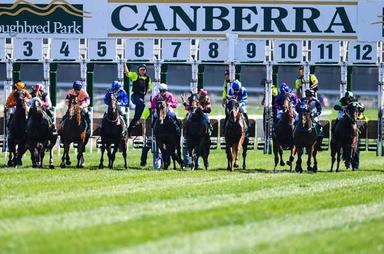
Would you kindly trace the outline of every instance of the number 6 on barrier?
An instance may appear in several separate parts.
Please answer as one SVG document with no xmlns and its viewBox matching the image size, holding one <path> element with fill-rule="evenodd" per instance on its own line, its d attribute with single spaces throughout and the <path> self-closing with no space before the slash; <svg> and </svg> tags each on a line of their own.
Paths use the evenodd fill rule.
<svg viewBox="0 0 384 254">
<path fill-rule="evenodd" d="M 137 61 L 152 61 L 153 59 L 154 53 L 154 43 L 153 39 L 129 39 L 126 41 L 125 54 L 125 58 L 126 60 Z"/>
<path fill-rule="evenodd" d="M 189 39 L 179 40 L 163 39 L 162 42 L 162 59 L 166 61 L 181 61 L 185 62 L 190 60 L 190 46 L 191 44 Z"/>
<path fill-rule="evenodd" d="M 42 58 L 42 39 L 15 39 L 15 50 L 14 54 L 16 59 L 33 60 L 41 60 Z"/>
</svg>

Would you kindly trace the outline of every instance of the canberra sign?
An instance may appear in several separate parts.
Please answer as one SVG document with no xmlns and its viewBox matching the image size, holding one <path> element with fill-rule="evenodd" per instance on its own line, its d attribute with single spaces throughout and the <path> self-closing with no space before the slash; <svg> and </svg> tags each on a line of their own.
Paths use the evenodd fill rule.
<svg viewBox="0 0 384 254">
<path fill-rule="evenodd" d="M 217 38 L 224 37 L 228 33 L 237 33 L 240 38 L 291 39 L 317 39 L 340 40 L 378 41 L 384 39 L 384 0 L 341 0 L 337 1 L 325 0 L 319 1 L 257 0 L 217 0 L 154 1 L 142 0 L 53 0 L 49 1 L 39 0 L 3 0 L 0 6 L 0 38 L 9 37 L 36 38 L 40 37 L 63 38 L 109 38 L 138 37 Z"/>
</svg>

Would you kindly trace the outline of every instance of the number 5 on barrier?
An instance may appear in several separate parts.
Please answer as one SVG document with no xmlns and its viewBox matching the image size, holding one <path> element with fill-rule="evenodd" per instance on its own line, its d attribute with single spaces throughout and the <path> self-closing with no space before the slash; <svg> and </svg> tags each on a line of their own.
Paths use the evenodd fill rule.
<svg viewBox="0 0 384 254">
<path fill-rule="evenodd" d="M 115 60 L 116 58 L 116 39 L 89 39 L 88 42 L 88 58 L 94 60 Z"/>
<path fill-rule="evenodd" d="M 129 61 L 152 61 L 154 56 L 154 43 L 153 39 L 129 39 L 126 41 L 125 54 L 125 59 Z"/>
</svg>

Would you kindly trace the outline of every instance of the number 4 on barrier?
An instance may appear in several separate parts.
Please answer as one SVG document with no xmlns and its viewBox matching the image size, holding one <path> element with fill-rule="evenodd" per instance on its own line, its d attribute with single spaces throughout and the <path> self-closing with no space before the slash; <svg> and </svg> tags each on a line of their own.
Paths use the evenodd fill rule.
<svg viewBox="0 0 384 254">
<path fill-rule="evenodd" d="M 153 39 L 128 39 L 126 42 L 125 55 L 125 59 L 129 61 L 152 61 L 154 56 L 154 43 Z"/>
<path fill-rule="evenodd" d="M 79 39 L 53 39 L 52 41 L 52 45 L 51 58 L 54 60 L 76 60 L 80 58 L 79 43 Z"/>
</svg>

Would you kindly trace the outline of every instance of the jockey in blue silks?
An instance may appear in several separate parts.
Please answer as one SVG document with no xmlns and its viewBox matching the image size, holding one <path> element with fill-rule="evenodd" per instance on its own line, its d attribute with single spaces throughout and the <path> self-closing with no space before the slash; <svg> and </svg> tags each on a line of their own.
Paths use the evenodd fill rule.
<svg viewBox="0 0 384 254">
<path fill-rule="evenodd" d="M 121 83 L 117 81 L 113 81 L 111 85 L 110 89 L 108 89 L 106 95 L 105 93 L 104 102 L 107 106 L 108 105 L 110 104 L 111 96 L 113 93 L 116 97 L 119 107 L 118 106 L 119 113 L 123 119 L 125 127 L 126 129 L 127 123 L 127 117 L 125 111 L 126 110 L 122 110 L 122 107 L 128 107 L 129 103 L 128 96 Z M 103 116 L 106 117 L 106 114 Z"/>
</svg>

